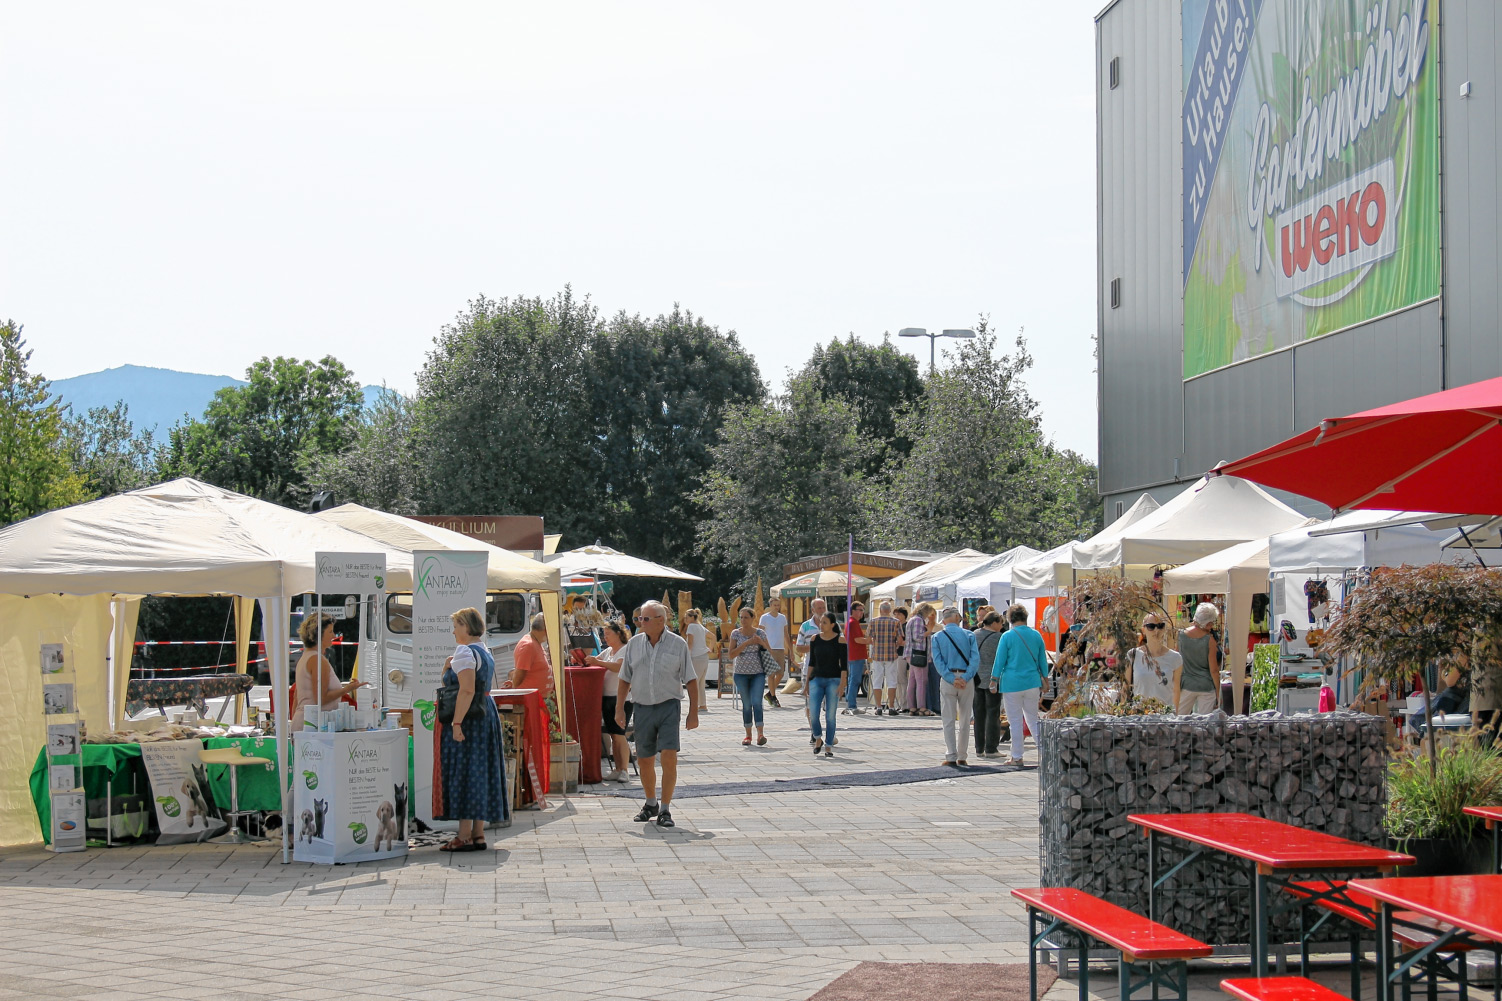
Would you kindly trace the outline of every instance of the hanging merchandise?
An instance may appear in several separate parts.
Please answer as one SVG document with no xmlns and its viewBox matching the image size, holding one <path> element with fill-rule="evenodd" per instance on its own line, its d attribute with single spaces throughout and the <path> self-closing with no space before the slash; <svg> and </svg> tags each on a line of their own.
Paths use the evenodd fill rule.
<svg viewBox="0 0 1502 1001">
<path fill-rule="evenodd" d="M 1311 578 L 1304 583 L 1304 592 L 1307 602 L 1308 617 L 1313 624 L 1329 617 L 1330 611 L 1330 594 L 1327 582 L 1322 578 Z"/>
</svg>

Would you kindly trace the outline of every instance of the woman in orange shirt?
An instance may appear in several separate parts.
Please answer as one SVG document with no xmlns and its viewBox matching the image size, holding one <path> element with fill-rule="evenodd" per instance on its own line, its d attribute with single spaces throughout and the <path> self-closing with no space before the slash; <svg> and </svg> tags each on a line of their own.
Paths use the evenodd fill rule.
<svg viewBox="0 0 1502 1001">
<path fill-rule="evenodd" d="M 518 642 L 514 652 L 514 667 L 502 688 L 537 688 L 544 699 L 554 691 L 554 677 L 543 646 L 547 639 L 546 618 L 543 613 L 537 613 L 531 618 L 529 635 Z"/>
</svg>

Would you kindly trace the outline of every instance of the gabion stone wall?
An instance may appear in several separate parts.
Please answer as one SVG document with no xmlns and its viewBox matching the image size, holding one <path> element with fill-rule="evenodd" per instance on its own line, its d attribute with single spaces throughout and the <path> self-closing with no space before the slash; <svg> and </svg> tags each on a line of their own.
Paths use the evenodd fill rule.
<svg viewBox="0 0 1502 1001">
<path fill-rule="evenodd" d="M 1144 915 L 1148 914 L 1147 837 L 1126 816 L 1136 813 L 1245 812 L 1373 845 L 1384 845 L 1385 767 L 1384 721 L 1350 711 L 1285 717 L 1269 711 L 1250 717 L 1103 717 L 1041 720 L 1040 744 L 1040 856 L 1042 885 L 1077 887 Z M 1180 871 L 1159 891 L 1159 922 L 1219 947 L 1250 942 L 1250 880 L 1243 866 L 1235 871 L 1200 860 Z M 1165 872 L 1189 853 L 1184 843 L 1160 835 L 1159 873 Z M 1270 942 L 1296 941 L 1297 911 L 1276 918 Z"/>
</svg>

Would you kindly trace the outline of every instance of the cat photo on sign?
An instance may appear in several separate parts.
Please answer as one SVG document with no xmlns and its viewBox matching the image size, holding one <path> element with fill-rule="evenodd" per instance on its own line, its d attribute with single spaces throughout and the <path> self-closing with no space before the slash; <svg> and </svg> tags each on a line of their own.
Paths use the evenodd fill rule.
<svg viewBox="0 0 1502 1001">
<path fill-rule="evenodd" d="M 41 674 L 50 675 L 62 672 L 65 668 L 64 649 L 62 644 L 43 644 L 40 649 Z"/>
<path fill-rule="evenodd" d="M 43 691 L 44 709 L 45 714 L 68 714 L 74 712 L 74 686 L 70 684 L 46 684 Z"/>
</svg>

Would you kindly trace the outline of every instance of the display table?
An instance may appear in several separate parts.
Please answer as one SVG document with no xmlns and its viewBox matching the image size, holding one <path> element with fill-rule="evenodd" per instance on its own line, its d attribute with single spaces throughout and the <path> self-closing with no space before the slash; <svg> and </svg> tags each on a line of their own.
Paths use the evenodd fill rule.
<svg viewBox="0 0 1502 1001">
<path fill-rule="evenodd" d="M 299 731 L 292 734 L 293 788 L 292 817 L 288 818 L 296 861 L 333 864 L 399 857 L 407 853 L 407 823 L 412 785 L 407 768 L 408 731 L 401 729 L 336 732 Z"/>
<path fill-rule="evenodd" d="M 107 744 L 86 744 L 82 745 L 83 786 L 87 800 L 102 800 L 108 791 L 117 796 L 130 791 L 147 792 L 151 785 L 142 764 L 140 745 L 135 743 Z M 277 812 L 282 809 L 273 768 L 240 766 L 237 778 L 240 810 Z M 39 753 L 29 778 L 30 789 L 44 839 L 49 838 L 51 828 L 50 799 L 47 788 L 46 757 L 44 750 Z M 209 749 L 239 746 L 245 756 L 277 760 L 275 738 L 225 737 L 209 738 L 199 743 Z M 211 796 L 216 806 L 226 810 L 231 809 L 229 766 L 212 765 L 207 767 Z M 409 738 L 407 754 L 407 770 L 410 790 L 413 758 Z"/>
<path fill-rule="evenodd" d="M 550 782 L 550 754 L 547 715 L 539 689 L 494 689 L 491 694 L 497 706 L 516 705 L 524 708 L 523 738 L 518 766 L 522 805 L 545 805 Z"/>
<path fill-rule="evenodd" d="M 567 700 L 567 727 L 578 743 L 580 756 L 579 782 L 594 784 L 601 782 L 602 699 L 606 669 L 598 666 L 571 666 L 565 668 L 565 692 Z"/>
</svg>

